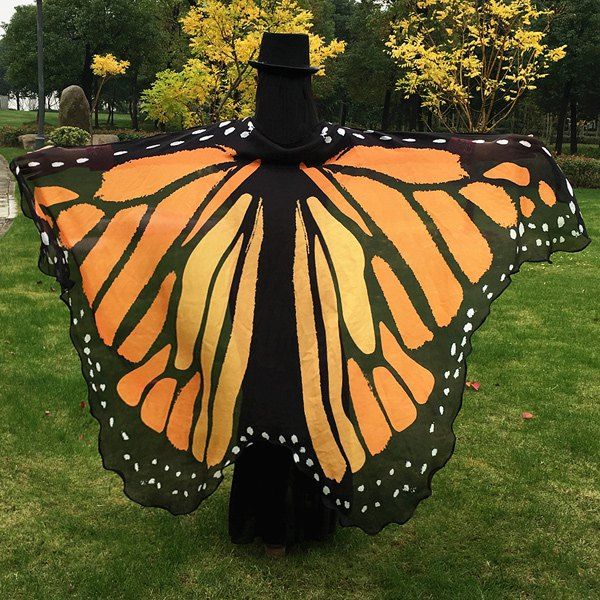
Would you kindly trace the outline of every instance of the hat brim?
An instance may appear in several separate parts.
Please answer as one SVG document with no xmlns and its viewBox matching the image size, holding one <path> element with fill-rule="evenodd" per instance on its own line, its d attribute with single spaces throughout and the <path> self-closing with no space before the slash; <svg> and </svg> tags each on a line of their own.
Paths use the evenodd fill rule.
<svg viewBox="0 0 600 600">
<path fill-rule="evenodd" d="M 296 67 L 285 65 L 280 65 L 253 60 L 249 60 L 248 64 L 255 68 L 270 72 L 281 73 L 279 74 L 295 75 L 299 76 L 317 73 L 323 67 L 308 66 L 310 67 Z"/>
</svg>

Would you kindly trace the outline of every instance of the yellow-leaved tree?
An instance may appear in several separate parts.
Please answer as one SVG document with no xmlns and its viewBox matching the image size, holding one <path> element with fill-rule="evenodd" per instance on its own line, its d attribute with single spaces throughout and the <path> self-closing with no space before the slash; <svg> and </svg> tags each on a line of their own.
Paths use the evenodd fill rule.
<svg viewBox="0 0 600 600">
<path fill-rule="evenodd" d="M 97 88 L 92 107 L 92 114 L 96 111 L 104 85 L 109 78 L 119 75 L 125 74 L 130 65 L 129 61 L 118 60 L 114 55 L 109 53 L 105 55 L 94 55 L 91 66 L 91 69 L 95 76 L 99 78 L 99 82 Z"/>
<path fill-rule="evenodd" d="M 553 14 L 551 10 L 540 9 L 534 0 L 408 0 L 411 6 L 408 16 L 392 23 L 393 32 L 387 43 L 390 53 L 403 71 L 396 86 L 408 95 L 419 94 L 424 106 L 430 109 L 447 129 L 474 132 L 489 132 L 508 116 L 526 91 L 535 89 L 535 82 L 546 76 L 549 65 L 565 56 L 565 46 L 550 49 L 545 41 Z"/>
<path fill-rule="evenodd" d="M 250 115 L 254 102 L 255 86 L 253 70 L 248 64 L 249 60 L 257 58 L 262 35 L 265 31 L 287 33 L 307 33 L 310 38 L 311 65 L 321 65 L 344 51 L 345 43 L 335 40 L 328 43 L 320 36 L 312 33 L 312 12 L 303 9 L 293 0 L 202 0 L 199 5 L 191 9 L 182 20 L 183 30 L 190 38 L 191 57 L 181 71 L 167 70 L 160 72 L 152 86 L 142 94 L 142 108 L 150 118 L 162 124 L 173 123 L 187 127 L 228 118 L 238 118 Z"/>
</svg>

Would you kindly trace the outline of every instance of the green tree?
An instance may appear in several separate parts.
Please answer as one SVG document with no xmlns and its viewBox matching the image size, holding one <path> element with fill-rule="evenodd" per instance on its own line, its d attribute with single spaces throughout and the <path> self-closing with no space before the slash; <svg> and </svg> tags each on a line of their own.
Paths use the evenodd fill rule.
<svg viewBox="0 0 600 600">
<path fill-rule="evenodd" d="M 600 111 L 600 24 L 600 0 L 562 0 L 557 8 L 557 13 L 551 33 L 551 43 L 567 44 L 565 59 L 553 66 L 547 79 L 540 84 L 539 90 L 535 97 L 538 104 L 545 110 L 556 116 L 556 127 L 555 148 L 558 155 L 562 152 L 566 120 L 570 116 L 570 150 L 573 154 L 577 152 L 577 130 L 578 120 L 582 116 L 594 119 L 598 118 Z"/>
<path fill-rule="evenodd" d="M 131 66 L 124 81 L 110 85 L 106 98 L 109 105 L 121 104 L 130 111 L 134 128 L 138 126 L 138 111 L 140 91 L 153 80 L 156 72 L 166 67 L 170 61 L 176 62 L 178 41 L 170 39 L 177 34 L 168 27 L 169 9 L 183 15 L 189 7 L 189 2 L 185 3 L 180 0 L 44 0 L 45 32 L 45 78 L 48 92 L 61 92 L 67 85 L 78 84 L 83 88 L 89 100 L 94 99 L 96 83 L 91 68 L 93 55 L 112 53 L 130 62 Z M 5 27 L 0 63 L 5 69 L 7 83 L 15 93 L 34 94 L 37 89 L 36 34 L 35 6 L 22 6 L 17 8 L 10 22 Z"/>
<path fill-rule="evenodd" d="M 332 86 L 326 99 L 329 105 L 337 105 L 337 110 L 330 110 L 329 118 L 333 119 L 338 116 L 332 112 L 338 112 L 341 120 L 347 111 L 347 118 L 350 123 L 363 126 L 386 129 L 390 127 L 393 115 L 393 109 L 394 91 L 398 71 L 390 56 L 386 53 L 385 42 L 391 32 L 390 21 L 390 10 L 375 0 L 365 0 L 359 3 L 349 2 L 338 2 L 337 11 L 333 16 L 336 27 L 336 35 L 348 40 L 346 51 L 337 62 L 331 72 Z"/>
<path fill-rule="evenodd" d="M 138 128 L 138 110 L 140 90 L 150 72 L 154 73 L 165 65 L 167 57 L 165 52 L 167 32 L 160 26 L 162 3 L 158 0 L 46 0 L 47 23 L 46 28 L 50 36 L 60 34 L 65 52 L 69 46 L 71 54 L 76 55 L 78 76 L 73 80 L 79 83 L 91 102 L 95 94 L 95 82 L 91 68 L 93 56 L 97 54 L 113 53 L 130 62 L 125 88 L 114 86 L 112 91 L 125 89 L 133 126 Z M 62 52 L 58 50 L 48 60 L 60 60 Z"/>
<path fill-rule="evenodd" d="M 183 29 L 182 21 L 190 10 L 195 4 L 195 0 L 158 0 L 158 14 L 159 22 L 158 26 L 164 34 L 164 44 L 163 49 L 165 53 L 165 68 L 170 69 L 181 69 L 185 63 L 189 55 L 189 40 Z"/>
<path fill-rule="evenodd" d="M 37 71 L 35 37 L 36 17 L 35 6 L 17 6 L 9 24 L 3 23 L 4 35 L 1 41 L 0 64 L 4 71 L 6 83 L 13 93 L 21 95 L 33 94 L 37 89 Z"/>
</svg>

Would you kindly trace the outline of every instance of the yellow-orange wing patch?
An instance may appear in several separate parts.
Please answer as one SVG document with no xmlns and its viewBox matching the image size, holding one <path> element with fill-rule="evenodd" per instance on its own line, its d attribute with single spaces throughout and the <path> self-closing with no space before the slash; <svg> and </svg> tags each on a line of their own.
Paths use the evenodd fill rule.
<svg viewBox="0 0 600 600">
<path fill-rule="evenodd" d="M 503 227 L 507 227 L 514 226 L 517 221 L 517 211 L 514 202 L 508 194 L 502 187 L 484 182 L 473 182 L 463 187 L 460 192 L 465 197 L 477 206 L 499 225 Z"/>
<path fill-rule="evenodd" d="M 124 267 L 116 277 L 102 299 L 95 313 L 99 333 L 107 345 L 112 345 L 118 327 L 144 287 L 149 281 L 160 261 L 183 230 L 199 207 L 209 191 L 223 178 L 223 173 L 218 172 L 206 176 L 182 187 L 158 204 L 150 218 L 139 241 Z"/>
<path fill-rule="evenodd" d="M 374 220 L 386 237 L 390 240 L 416 277 L 428 301 L 436 321 L 440 325 L 447 325 L 456 314 L 463 298 L 463 290 L 455 275 L 451 270 L 423 221 L 415 211 L 401 192 L 378 181 L 366 177 L 336 173 L 335 177 L 362 206 L 368 215 Z"/>
<path fill-rule="evenodd" d="M 431 217 L 433 221 L 448 245 L 450 251 L 457 261 L 463 271 L 472 283 L 476 283 L 490 267 L 492 262 L 492 253 L 488 243 L 481 232 L 465 211 L 450 194 L 442 190 L 434 191 L 414 191 L 414 197 Z"/>
<path fill-rule="evenodd" d="M 393 318 L 406 346 L 413 349 L 420 347 L 426 342 L 433 340 L 433 333 L 423 322 L 404 287 L 387 263 L 380 256 L 375 256 L 372 260 L 372 265 L 377 279 L 392 313 Z"/>
<path fill-rule="evenodd" d="M 520 186 L 527 186 L 530 182 L 530 174 L 528 169 L 511 162 L 504 162 L 491 169 L 484 173 L 484 176 L 490 179 L 504 179 Z"/>
<path fill-rule="evenodd" d="M 519 199 L 520 209 L 522 214 L 526 217 L 530 217 L 533 213 L 535 209 L 535 205 L 531 199 L 526 196 L 521 196 Z"/>
<path fill-rule="evenodd" d="M 171 154 L 140 158 L 125 162 L 111 169 L 104 174 L 102 184 L 96 195 L 101 200 L 113 202 L 121 202 L 151 195 L 179 179 L 208 167 L 234 161 L 234 153 L 231 149 L 211 148 L 199 148 L 194 150 L 182 151 Z"/>
<path fill-rule="evenodd" d="M 36 187 L 34 191 L 34 199 L 36 203 L 42 206 L 48 207 L 67 202 L 70 202 L 77 199 L 79 195 L 71 190 L 58 186 L 44 186 L 42 187 Z"/>
<path fill-rule="evenodd" d="M 540 197 L 544 203 L 548 206 L 552 206 L 557 203 L 556 196 L 551 186 L 544 181 L 539 181 L 539 193 Z"/>
<path fill-rule="evenodd" d="M 56 222 L 60 232 L 60 238 L 64 246 L 70 249 L 80 241 L 101 221 L 105 214 L 102 210 L 92 205 L 83 203 L 74 205 L 60 212 L 57 217 Z"/>
<path fill-rule="evenodd" d="M 158 337 L 163 328 L 165 323 L 170 300 L 176 278 L 175 272 L 171 272 L 165 278 L 161 284 L 156 297 L 147 311 L 125 340 L 119 347 L 118 352 L 127 359 L 136 363 L 141 361 L 146 355 Z"/>
<path fill-rule="evenodd" d="M 346 470 L 346 462 L 329 423 L 325 410 L 318 355 L 319 354 L 313 301 L 310 288 L 308 250 L 305 226 L 301 211 L 296 209 L 296 222 L 294 272 L 293 276 L 296 318 L 304 410 L 309 433 L 317 456 L 326 476 L 340 482 Z M 333 402 L 337 403 L 336 397 Z"/>
<path fill-rule="evenodd" d="M 264 234 L 262 207 L 259 205 L 254 228 L 250 238 L 238 289 L 230 337 L 224 357 L 215 391 L 212 412 L 212 424 L 207 445 L 206 458 L 209 467 L 218 464 L 223 458 L 229 446 L 233 432 L 234 410 L 238 399 L 243 378 L 247 367 L 253 330 L 253 323 L 259 258 Z"/>
<path fill-rule="evenodd" d="M 517 205 L 501 185 L 471 180 L 461 164 L 460 156 L 449 151 L 407 148 L 393 149 L 357 146 L 317 167 L 301 167 L 323 196 L 306 198 L 306 209 L 298 210 L 296 223 L 295 302 L 303 380 L 305 414 L 313 445 L 327 476 L 338 481 L 347 468 L 354 473 L 364 465 L 367 455 L 375 456 L 387 448 L 393 433 L 409 428 L 434 392 L 436 377 L 413 351 L 425 349 L 439 331 L 452 324 L 464 302 L 466 287 L 480 281 L 493 265 L 492 247 L 474 214 L 473 204 L 501 228 L 513 227 L 517 220 Z M 530 184 L 529 170 L 512 163 L 503 163 L 485 173 L 487 179 L 503 179 L 521 187 Z M 325 349 L 318 349 L 319 323 L 306 308 L 313 294 L 318 294 Z M 425 309 L 421 298 L 416 304 L 414 287 L 404 287 L 402 264 L 409 269 L 422 291 L 430 312 Z M 432 184 L 457 182 L 460 193 L 431 188 Z M 302 210 L 309 210 L 319 235 L 307 229 Z M 346 380 L 351 407 L 344 407 L 341 379 Z M 326 364 L 328 388 L 323 390 L 320 364 Z M 316 290 L 307 274 L 313 268 L 316 272 Z M 389 312 L 375 309 L 383 300 Z M 322 410 L 322 404 L 330 405 L 331 417 Z"/>
<path fill-rule="evenodd" d="M 356 168 L 366 168 L 391 177 L 407 183 L 420 184 L 426 184 L 445 183 L 451 181 L 457 181 L 467 176 L 460 164 L 460 157 L 456 154 L 443 150 L 408 148 L 398 148 L 392 149 L 377 147 L 356 146 L 340 156 L 327 161 L 324 165 L 348 166 Z"/>
</svg>

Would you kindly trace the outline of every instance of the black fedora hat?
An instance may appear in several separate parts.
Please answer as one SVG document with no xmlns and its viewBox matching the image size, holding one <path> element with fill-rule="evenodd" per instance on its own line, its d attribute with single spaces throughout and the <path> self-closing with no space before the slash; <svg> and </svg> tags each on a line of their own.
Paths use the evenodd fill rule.
<svg viewBox="0 0 600 600">
<path fill-rule="evenodd" d="M 250 60 L 249 64 L 257 69 L 275 72 L 288 75 L 307 75 L 316 73 L 321 68 L 309 65 L 309 37 L 305 34 L 273 33 L 265 32 L 262 37 L 258 60 Z"/>
</svg>

